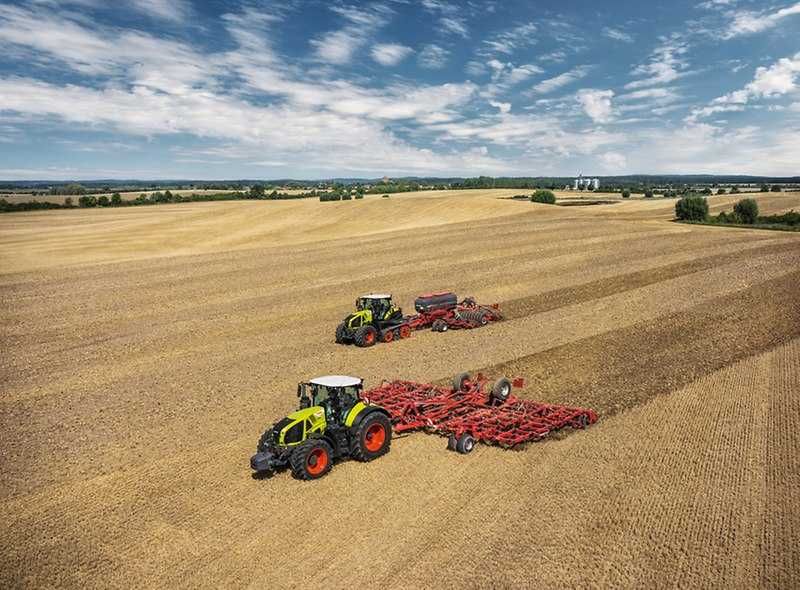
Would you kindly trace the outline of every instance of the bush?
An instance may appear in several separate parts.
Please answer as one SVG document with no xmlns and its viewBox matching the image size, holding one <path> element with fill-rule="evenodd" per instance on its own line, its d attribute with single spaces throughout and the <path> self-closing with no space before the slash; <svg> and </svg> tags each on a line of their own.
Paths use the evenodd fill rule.
<svg viewBox="0 0 800 590">
<path fill-rule="evenodd" d="M 118 206 L 122 205 L 122 199 L 120 194 L 116 192 L 112 194 L 111 201 L 111 205 L 114 206 Z"/>
<path fill-rule="evenodd" d="M 768 185 L 766 184 L 762 184 L 760 188 L 760 192 L 769 192 L 770 189 Z"/>
<path fill-rule="evenodd" d="M 677 219 L 691 221 L 702 221 L 706 219 L 708 215 L 708 205 L 707 201 L 704 197 L 696 196 L 686 196 L 677 201 L 675 207 L 675 212 Z"/>
<path fill-rule="evenodd" d="M 97 206 L 97 199 L 93 196 L 80 196 L 78 200 L 79 207 L 85 208 L 88 207 L 93 207 Z"/>
<path fill-rule="evenodd" d="M 352 196 L 350 193 L 346 193 L 342 195 L 341 199 L 344 200 L 352 200 L 353 197 Z"/>
<path fill-rule="evenodd" d="M 644 197 L 647 198 L 653 198 L 654 194 L 652 190 L 653 189 L 646 189 L 644 193 Z"/>
<path fill-rule="evenodd" d="M 717 195 L 725 195 L 727 191 L 726 190 L 725 188 L 719 188 L 717 192 Z"/>
<path fill-rule="evenodd" d="M 388 194 L 384 194 L 383 193 L 382 198 L 390 198 L 390 195 Z"/>
<path fill-rule="evenodd" d="M 743 199 L 736 203 L 734 207 L 734 213 L 740 218 L 742 223 L 752 224 L 755 223 L 758 217 L 758 204 L 754 199 L 746 198 L 748 199 Z"/>
<path fill-rule="evenodd" d="M 706 195 L 712 195 L 713 193 L 712 189 L 709 187 L 705 187 L 701 192 L 701 194 Z"/>
<path fill-rule="evenodd" d="M 98 206 L 105 207 L 109 206 L 110 205 L 110 201 L 108 197 L 105 195 L 103 195 L 98 198 L 97 202 Z"/>
<path fill-rule="evenodd" d="M 63 204 L 64 208 L 72 208 L 73 206 L 73 199 L 70 197 L 66 197 Z"/>
<path fill-rule="evenodd" d="M 771 192 L 781 192 L 782 188 L 781 190 L 781 186 L 776 184 L 771 187 Z"/>
<path fill-rule="evenodd" d="M 362 193 L 358 193 L 355 195 L 355 199 L 362 199 L 364 198 L 364 194 Z"/>
<path fill-rule="evenodd" d="M 731 194 L 739 194 L 740 192 L 740 190 L 738 186 L 733 186 L 730 191 Z"/>
<path fill-rule="evenodd" d="M 534 202 L 548 204 L 556 204 L 556 198 L 553 192 L 549 190 L 544 189 L 540 189 L 535 191 L 530 198 L 531 202 Z"/>
<path fill-rule="evenodd" d="M 622 190 L 622 197 L 623 199 L 627 199 L 630 198 L 630 191 L 631 190 L 626 189 Z"/>
</svg>

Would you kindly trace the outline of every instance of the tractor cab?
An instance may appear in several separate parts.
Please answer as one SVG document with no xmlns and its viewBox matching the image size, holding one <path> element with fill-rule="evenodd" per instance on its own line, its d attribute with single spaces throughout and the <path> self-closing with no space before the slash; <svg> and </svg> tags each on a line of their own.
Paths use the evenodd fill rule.
<svg viewBox="0 0 800 590">
<path fill-rule="evenodd" d="M 361 378 L 346 376 L 332 375 L 313 379 L 307 383 L 299 383 L 298 388 L 298 395 L 301 409 L 318 406 L 324 408 L 326 421 L 330 424 L 343 423 L 348 412 L 355 406 L 359 399 L 359 395 L 363 388 L 363 382 Z"/>
<path fill-rule="evenodd" d="M 360 312 L 365 311 L 370 311 L 372 321 L 389 321 L 398 315 L 402 315 L 401 310 L 393 304 L 391 294 L 369 294 L 359 297 L 356 301 L 356 310 Z"/>
</svg>

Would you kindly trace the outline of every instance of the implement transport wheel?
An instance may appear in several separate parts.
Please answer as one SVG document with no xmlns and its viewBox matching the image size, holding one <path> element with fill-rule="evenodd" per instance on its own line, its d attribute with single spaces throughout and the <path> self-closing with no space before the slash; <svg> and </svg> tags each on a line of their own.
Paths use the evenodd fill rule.
<svg viewBox="0 0 800 590">
<path fill-rule="evenodd" d="M 505 377 L 498 380 L 493 384 L 491 392 L 491 399 L 501 403 L 505 402 L 511 393 L 512 386 L 510 381 Z"/>
<path fill-rule="evenodd" d="M 348 332 L 346 327 L 344 323 L 342 323 L 337 326 L 335 340 L 336 338 L 336 343 L 341 344 L 346 342 L 348 338 L 347 337 Z"/>
<path fill-rule="evenodd" d="M 448 438 L 448 442 L 447 446 L 448 450 L 452 451 L 456 451 L 457 447 L 457 440 L 455 434 L 451 433 Z"/>
<path fill-rule="evenodd" d="M 333 460 L 333 455 L 331 446 L 324 440 L 320 439 L 310 439 L 297 446 L 290 457 L 291 470 L 294 477 L 303 480 L 309 480 L 321 478 L 329 472 L 332 466 Z"/>
<path fill-rule="evenodd" d="M 486 326 L 489 322 L 489 313 L 485 310 L 481 310 L 474 313 L 474 317 L 476 322 L 481 326 Z"/>
<path fill-rule="evenodd" d="M 405 324 L 401 326 L 400 325 L 399 332 L 400 338 L 406 338 L 410 337 L 411 333 L 411 329 L 409 325 Z"/>
<path fill-rule="evenodd" d="M 584 414 L 578 417 L 573 421 L 572 426 L 575 429 L 584 429 L 588 427 L 589 423 L 589 417 Z"/>
<path fill-rule="evenodd" d="M 448 330 L 449 326 L 443 319 L 438 319 L 433 322 L 432 326 L 432 330 L 438 332 L 444 332 Z"/>
<path fill-rule="evenodd" d="M 382 339 L 384 343 L 389 343 L 393 341 L 394 339 L 394 331 L 390 329 L 386 331 L 382 334 Z"/>
<path fill-rule="evenodd" d="M 380 411 L 373 411 L 361 421 L 358 425 L 355 432 L 355 447 L 352 454 L 355 459 L 362 461 L 370 461 L 379 457 L 385 454 L 389 451 L 391 442 L 391 423 L 388 417 Z"/>
<path fill-rule="evenodd" d="M 360 347 L 369 347 L 374 345 L 377 340 L 377 331 L 374 326 L 369 325 L 367 326 L 362 326 L 356 331 L 354 339 L 356 345 Z"/>
<path fill-rule="evenodd" d="M 463 372 L 456 375 L 453 380 L 452 385 L 453 391 L 457 392 L 460 391 L 464 391 L 466 386 L 466 382 L 471 378 L 468 372 Z"/>
<path fill-rule="evenodd" d="M 475 445 L 475 440 L 469 433 L 464 433 L 457 439 L 456 444 L 456 449 L 458 453 L 463 454 L 468 454 L 474 449 Z"/>
</svg>

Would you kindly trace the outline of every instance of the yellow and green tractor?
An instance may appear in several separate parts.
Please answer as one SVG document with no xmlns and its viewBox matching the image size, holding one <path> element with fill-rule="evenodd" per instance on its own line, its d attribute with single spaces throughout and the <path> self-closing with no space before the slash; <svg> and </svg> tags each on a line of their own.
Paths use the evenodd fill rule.
<svg viewBox="0 0 800 590">
<path fill-rule="evenodd" d="M 362 461 L 370 461 L 388 453 L 391 444 L 392 428 L 388 412 L 379 406 L 365 402 L 360 397 L 364 385 L 360 378 L 337 375 L 332 375 L 313 379 L 298 385 L 297 393 L 300 409 L 280 420 L 265 431 L 258 442 L 256 454 L 251 457 L 251 468 L 259 474 L 269 474 L 286 467 L 290 468 L 295 478 L 306 480 L 317 479 L 327 474 L 336 459 L 350 457 Z"/>
<path fill-rule="evenodd" d="M 337 326 L 335 338 L 338 344 L 354 344 L 360 347 L 366 347 L 371 346 L 378 342 L 390 342 L 395 339 L 408 337 L 412 331 L 403 315 L 401 308 L 393 303 L 391 294 L 369 294 L 357 298 L 355 302 L 356 310 L 346 316 L 342 322 Z"/>
</svg>

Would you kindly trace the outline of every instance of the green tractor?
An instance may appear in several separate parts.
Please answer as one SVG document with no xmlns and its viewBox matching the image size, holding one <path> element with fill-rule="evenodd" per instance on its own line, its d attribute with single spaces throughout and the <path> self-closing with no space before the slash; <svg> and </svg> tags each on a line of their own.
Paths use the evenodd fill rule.
<svg viewBox="0 0 800 590">
<path fill-rule="evenodd" d="M 306 480 L 317 479 L 326 475 L 331 468 L 335 459 L 349 457 L 362 461 L 370 461 L 387 453 L 390 449 L 392 429 L 388 412 L 384 409 L 359 399 L 364 384 L 360 378 L 334 375 L 317 378 L 298 385 L 297 394 L 300 401 L 300 409 L 284 418 L 265 431 L 259 441 L 256 454 L 251 457 L 251 468 L 259 474 L 269 474 L 288 466 L 296 478 Z"/>
<path fill-rule="evenodd" d="M 369 294 L 357 298 L 355 303 L 356 311 L 346 316 L 336 329 L 336 342 L 340 344 L 354 344 L 360 347 L 366 347 L 371 346 L 380 341 L 389 342 L 395 339 L 409 337 L 411 330 L 405 320 L 401 309 L 393 303 L 391 294 Z"/>
</svg>

